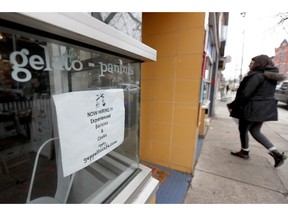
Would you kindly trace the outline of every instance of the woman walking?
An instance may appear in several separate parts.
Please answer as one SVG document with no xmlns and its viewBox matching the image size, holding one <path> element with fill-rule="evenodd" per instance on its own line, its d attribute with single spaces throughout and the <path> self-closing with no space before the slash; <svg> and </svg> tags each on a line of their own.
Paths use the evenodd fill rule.
<svg viewBox="0 0 288 216">
<path fill-rule="evenodd" d="M 241 144 L 241 150 L 237 152 L 231 152 L 232 155 L 245 159 L 249 159 L 249 132 L 255 140 L 264 146 L 268 150 L 270 155 L 273 157 L 275 162 L 274 167 L 278 167 L 282 165 L 287 157 L 284 153 L 280 153 L 267 137 L 260 131 L 264 121 L 278 121 L 277 102 L 274 98 L 274 94 L 277 83 L 277 81 L 282 81 L 288 78 L 283 74 L 279 74 L 278 69 L 267 55 L 260 55 L 253 57 L 249 66 L 250 70 L 241 82 L 236 94 L 235 100 L 227 105 L 231 117 L 239 119 L 239 126 L 238 126 Z"/>
</svg>

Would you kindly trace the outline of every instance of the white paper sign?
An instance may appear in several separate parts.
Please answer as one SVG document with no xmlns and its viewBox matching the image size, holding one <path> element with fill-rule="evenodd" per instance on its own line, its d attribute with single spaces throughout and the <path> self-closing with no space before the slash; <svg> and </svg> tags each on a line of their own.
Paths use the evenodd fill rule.
<svg viewBox="0 0 288 216">
<path fill-rule="evenodd" d="M 124 95 L 122 89 L 110 89 L 108 90 L 101 90 L 85 91 L 65 93 L 58 95 L 54 95 L 53 99 L 56 109 L 59 136 L 63 167 L 64 177 L 86 167 L 122 144 L 124 137 L 125 112 L 124 103 Z"/>
</svg>

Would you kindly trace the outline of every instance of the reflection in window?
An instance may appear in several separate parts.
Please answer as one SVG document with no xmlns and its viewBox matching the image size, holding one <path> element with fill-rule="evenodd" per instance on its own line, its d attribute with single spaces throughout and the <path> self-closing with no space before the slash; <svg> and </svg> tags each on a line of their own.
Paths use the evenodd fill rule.
<svg viewBox="0 0 288 216">
<path fill-rule="evenodd" d="M 91 15 L 97 19 L 113 27 L 122 32 L 140 41 L 141 41 L 142 33 L 142 13 L 136 12 L 92 12 Z"/>
<path fill-rule="evenodd" d="M 74 203 L 87 202 L 93 197 L 97 202 L 102 203 L 127 179 L 137 170 L 139 162 L 138 151 L 138 142 L 139 101 L 140 89 L 139 85 L 140 75 L 140 63 L 129 59 L 65 43 L 55 41 L 51 43 L 49 39 L 36 36 L 28 36 L 24 33 L 14 34 L 12 30 L 4 30 L 0 28 L 2 39 L 0 39 L 0 150 L 0 203 L 25 203 L 36 151 L 44 141 L 54 136 L 57 132 L 53 128 L 51 105 L 51 95 L 74 91 L 82 91 L 102 89 L 120 88 L 124 89 L 125 103 L 125 138 L 123 144 L 110 153 L 86 168 L 77 173 L 68 202 Z M 54 145 L 49 145 L 43 152 L 35 180 L 36 184 L 33 190 L 34 196 L 54 195 L 57 184 L 57 168 L 55 164 L 55 150 Z"/>
</svg>

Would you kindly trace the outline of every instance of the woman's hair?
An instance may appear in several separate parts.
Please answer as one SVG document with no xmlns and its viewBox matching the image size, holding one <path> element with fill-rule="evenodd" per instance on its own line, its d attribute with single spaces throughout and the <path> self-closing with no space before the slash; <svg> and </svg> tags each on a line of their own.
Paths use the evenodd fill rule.
<svg viewBox="0 0 288 216">
<path fill-rule="evenodd" d="M 272 60 L 269 56 L 265 55 L 259 55 L 254 57 L 253 56 L 252 61 L 254 61 L 254 63 L 252 67 L 252 70 L 261 70 L 261 71 L 265 69 L 265 67 L 273 67 L 274 65 L 273 61 Z"/>
</svg>

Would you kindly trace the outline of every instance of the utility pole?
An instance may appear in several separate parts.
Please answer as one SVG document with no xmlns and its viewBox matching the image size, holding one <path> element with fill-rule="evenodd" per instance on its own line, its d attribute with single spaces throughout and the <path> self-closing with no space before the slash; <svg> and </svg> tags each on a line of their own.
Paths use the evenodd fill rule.
<svg viewBox="0 0 288 216">
<path fill-rule="evenodd" d="M 243 61 L 244 53 L 245 37 L 245 25 L 243 25 L 243 29 L 242 34 L 243 34 L 242 49 L 241 64 L 241 66 L 239 78 L 239 81 L 240 83 L 243 77 Z M 246 15 L 246 12 L 241 12 L 240 14 L 243 18 L 244 19 Z M 245 24 L 244 21 L 243 23 Z"/>
</svg>

